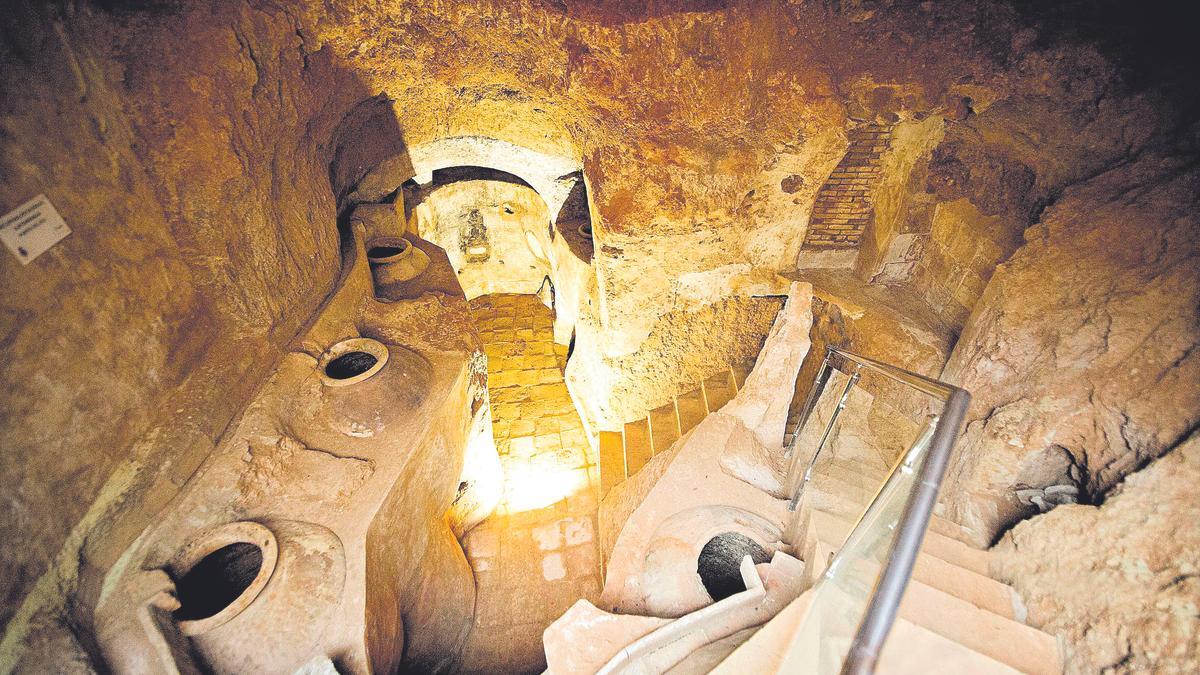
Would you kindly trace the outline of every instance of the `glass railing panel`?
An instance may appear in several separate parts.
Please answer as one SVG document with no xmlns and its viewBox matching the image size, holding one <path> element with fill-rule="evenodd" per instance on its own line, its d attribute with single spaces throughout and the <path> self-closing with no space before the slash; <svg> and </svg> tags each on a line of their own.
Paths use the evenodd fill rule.
<svg viewBox="0 0 1200 675">
<path fill-rule="evenodd" d="M 801 645 L 811 653 L 803 657 L 813 673 L 839 673 L 862 620 L 896 534 L 896 530 L 937 422 L 936 418 L 930 418 L 904 455 L 897 460 L 875 497 L 869 504 L 822 576 L 814 586 L 808 612 L 793 643 L 792 652 Z"/>
</svg>

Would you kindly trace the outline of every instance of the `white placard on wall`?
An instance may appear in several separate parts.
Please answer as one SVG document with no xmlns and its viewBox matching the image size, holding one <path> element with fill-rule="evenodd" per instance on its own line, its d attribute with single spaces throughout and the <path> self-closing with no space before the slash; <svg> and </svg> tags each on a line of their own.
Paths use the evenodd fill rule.
<svg viewBox="0 0 1200 675">
<path fill-rule="evenodd" d="M 46 196 L 41 194 L 0 217 L 0 239 L 23 264 L 27 264 L 71 233 L 70 229 Z"/>
</svg>

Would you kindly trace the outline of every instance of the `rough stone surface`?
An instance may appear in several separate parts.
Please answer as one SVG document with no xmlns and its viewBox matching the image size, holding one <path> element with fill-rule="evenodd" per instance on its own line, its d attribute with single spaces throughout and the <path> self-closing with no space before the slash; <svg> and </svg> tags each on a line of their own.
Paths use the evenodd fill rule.
<svg viewBox="0 0 1200 675">
<path fill-rule="evenodd" d="M 1140 161 L 1117 168 L 1065 192 L 1026 234 L 1027 244 L 996 272 L 959 342 L 943 376 L 974 394 L 965 435 L 949 477 L 947 497 L 955 518 L 990 539 L 1036 509 L 1018 502 L 1015 489 L 1065 484 L 1078 486 L 1084 502 L 1097 502 L 1126 475 L 1175 447 L 1200 421 L 1200 329 L 1200 279 L 1195 270 L 1200 251 L 1200 222 L 1195 215 L 1200 176 L 1189 163 L 1150 155 Z"/>
<path fill-rule="evenodd" d="M 6 259 L 0 272 L 5 356 L 0 468 L 6 497 L 0 504 L 0 537 L 25 543 L 0 557 L 0 620 L 7 623 L 97 497 L 111 504 L 117 491 L 144 494 L 155 484 L 159 493 L 143 506 L 150 517 L 212 449 L 222 432 L 262 379 L 245 374 L 266 372 L 332 289 L 340 263 L 334 196 L 328 176 L 336 126 L 351 106 L 370 95 L 305 37 L 297 16 L 235 3 L 158 15 L 106 11 L 86 3 L 68 10 L 40 3 L 10 3 L 5 7 L 0 108 L 0 209 L 6 210 L 44 191 L 74 231 L 64 242 L 27 267 Z M 101 492 L 113 472 L 125 472 L 127 485 Z"/>
<path fill-rule="evenodd" d="M 738 297 L 663 314 L 639 350 L 630 354 L 611 356 L 585 348 L 590 342 L 603 340 L 603 335 L 592 331 L 590 322 L 578 327 L 577 350 L 568 371 L 568 377 L 579 384 L 573 387 L 600 428 L 618 428 L 623 424 L 646 416 L 650 410 L 672 401 L 676 396 L 695 387 L 697 383 L 736 364 L 750 362 L 757 356 L 781 303 L 779 298 L 754 298 Z M 600 387 L 607 395 L 592 394 Z"/>
<path fill-rule="evenodd" d="M 750 0 L 546 1 L 336 0 L 320 3 L 17 2 L 0 15 L 0 211 L 45 192 L 75 230 L 33 265 L 0 267 L 4 392 L 0 400 L 0 536 L 16 542 L 0 555 L 1 662 L 8 662 L 45 606 L 70 602 L 88 612 L 100 588 L 77 588 L 77 577 L 95 579 L 180 492 L 338 282 L 338 219 L 359 200 L 386 200 L 403 181 L 476 158 L 519 156 L 542 166 L 531 184 L 552 207 L 576 193 L 581 168 L 592 235 L 568 277 L 584 280 L 558 308 L 557 344 L 577 341 L 569 381 L 590 423 L 638 418 L 736 355 L 756 352 L 768 301 L 748 300 L 797 261 L 820 186 L 845 156 L 854 125 L 882 124 L 894 129 L 862 247 L 831 261 L 895 295 L 897 302 L 858 303 L 873 316 L 845 321 L 856 284 L 840 279 L 815 344 L 845 327 L 848 344 L 929 372 L 961 330 L 964 344 L 947 373 L 978 392 L 964 457 L 956 467 L 958 514 L 992 536 L 1029 511 L 1010 492 L 1076 480 L 1094 502 L 1129 471 L 1166 452 L 1195 425 L 1195 289 L 1182 271 L 1195 266 L 1194 182 L 1185 158 L 1156 168 L 1146 149 L 1163 143 L 1194 159 L 1196 132 L 1179 122 L 1198 88 L 1157 89 L 1156 73 L 1195 61 L 1125 53 L 1112 28 L 1155 19 L 1150 55 L 1176 56 L 1194 42 L 1172 12 L 1112 9 L 1128 3 L 782 3 Z M 469 324 L 432 297 L 412 302 L 397 323 L 445 334 L 469 334 Z M 44 654 L 71 640 L 38 634 L 28 640 Z"/>
<path fill-rule="evenodd" d="M 993 550 L 994 569 L 1017 588 L 1028 605 L 1030 623 L 1067 638 L 1067 672 L 1072 673 L 1197 672 L 1200 668 L 1200 615 L 1197 603 L 1200 591 L 1200 507 L 1193 487 L 1200 481 L 1200 438 L 1194 437 L 1143 470 L 1127 477 L 1102 506 L 1067 505 L 1023 522 L 1007 533 Z"/>
</svg>

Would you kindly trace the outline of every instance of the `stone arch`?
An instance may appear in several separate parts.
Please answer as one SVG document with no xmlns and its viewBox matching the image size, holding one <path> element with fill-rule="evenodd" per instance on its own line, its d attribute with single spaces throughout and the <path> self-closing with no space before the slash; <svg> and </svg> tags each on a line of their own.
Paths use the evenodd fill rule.
<svg viewBox="0 0 1200 675">
<path fill-rule="evenodd" d="M 482 136 L 454 136 L 410 146 L 405 152 L 381 162 L 360 181 L 351 198 L 359 202 L 372 202 L 381 200 L 396 190 L 405 180 L 414 179 L 422 185 L 432 181 L 434 171 L 455 167 L 470 166 L 497 170 L 516 176 L 531 186 L 547 203 L 551 220 L 555 220 L 575 185 L 582 180 L 582 163 L 576 159 L 542 153 L 509 142 Z"/>
</svg>

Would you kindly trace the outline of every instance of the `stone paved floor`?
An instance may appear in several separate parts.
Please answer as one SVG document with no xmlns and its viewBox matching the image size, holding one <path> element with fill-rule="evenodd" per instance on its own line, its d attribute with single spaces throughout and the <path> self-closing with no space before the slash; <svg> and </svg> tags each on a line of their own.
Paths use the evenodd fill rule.
<svg viewBox="0 0 1200 675">
<path fill-rule="evenodd" d="M 473 300 L 470 305 L 489 359 L 489 388 L 495 437 L 505 475 L 504 498 L 497 512 L 469 533 L 464 543 L 477 580 L 476 624 L 464 659 L 464 672 L 509 673 L 541 672 L 545 667 L 541 638 L 545 628 L 581 597 L 596 602 L 601 588 L 596 525 L 598 474 L 596 458 L 590 448 L 563 379 L 567 348 L 553 344 L 552 313 L 533 295 L 488 295 Z"/>
</svg>

